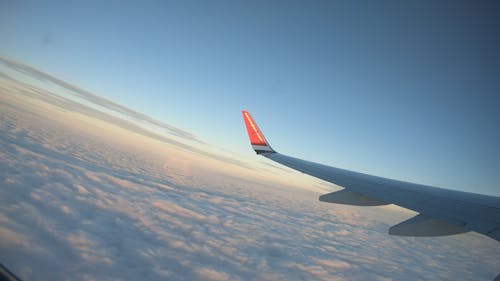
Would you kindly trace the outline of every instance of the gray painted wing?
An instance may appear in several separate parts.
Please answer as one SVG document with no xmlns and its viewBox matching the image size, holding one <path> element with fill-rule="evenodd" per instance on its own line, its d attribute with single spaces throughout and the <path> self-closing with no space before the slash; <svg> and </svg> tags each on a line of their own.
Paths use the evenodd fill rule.
<svg viewBox="0 0 500 281">
<path fill-rule="evenodd" d="M 500 242 L 500 197 L 489 196 L 463 192 L 428 186 L 384 178 L 346 170 L 332 167 L 287 156 L 276 152 L 269 144 L 255 122 L 247 111 L 243 111 L 243 117 L 251 143 L 256 153 L 276 162 L 299 171 L 345 188 L 343 190 L 320 196 L 320 201 L 363 206 L 372 206 L 388 204 L 394 204 L 418 212 L 418 215 L 390 228 L 389 233 L 394 235 L 417 236 L 435 236 L 455 234 L 472 231 L 486 235 Z"/>
<path fill-rule="evenodd" d="M 291 157 L 278 153 L 263 153 L 262 155 L 274 161 L 304 173 L 343 187 L 354 192 L 387 204 L 394 204 L 417 212 L 429 218 L 434 218 L 465 230 L 474 231 L 488 236 L 500 242 L 500 198 L 496 197 L 456 191 L 433 187 L 368 175 L 332 167 Z M 416 228 L 410 230 L 415 232 L 415 236 L 434 236 L 432 234 L 426 235 L 418 235 Z M 444 234 L 455 234 L 461 232 L 457 230 Z M 435 234 L 440 235 L 442 229 L 437 229 Z M 406 234 L 413 236 L 410 232 Z M 443 225 L 436 225 L 437 228 Z"/>
</svg>

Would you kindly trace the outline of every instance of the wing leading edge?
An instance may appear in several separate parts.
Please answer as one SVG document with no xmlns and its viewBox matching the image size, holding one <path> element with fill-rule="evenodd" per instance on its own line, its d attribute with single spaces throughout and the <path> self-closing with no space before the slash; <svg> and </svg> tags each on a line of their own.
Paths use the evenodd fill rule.
<svg viewBox="0 0 500 281">
<path fill-rule="evenodd" d="M 360 173 L 332 167 L 284 155 L 273 150 L 248 111 L 242 111 L 243 117 L 252 146 L 256 153 L 276 162 L 301 172 L 340 186 L 345 189 L 320 196 L 319 200 L 324 202 L 363 206 L 373 206 L 393 204 L 418 212 L 419 214 L 390 228 L 388 234 L 404 236 L 437 236 L 457 234 L 472 231 L 486 235 L 500 242 L 500 197 L 490 196 L 451 190 L 395 180 Z"/>
</svg>

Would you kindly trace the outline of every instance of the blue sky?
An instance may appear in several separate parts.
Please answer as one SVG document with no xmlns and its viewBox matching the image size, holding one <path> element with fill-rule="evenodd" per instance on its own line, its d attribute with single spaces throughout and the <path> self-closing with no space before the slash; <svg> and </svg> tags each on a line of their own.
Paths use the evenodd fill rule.
<svg viewBox="0 0 500 281">
<path fill-rule="evenodd" d="M 97 94 L 193 133 L 206 141 L 242 154 L 252 155 L 239 110 L 249 109 L 274 148 L 281 152 L 319 162 L 378 175 L 474 192 L 499 195 L 500 141 L 500 53 L 500 5 L 492 1 L 471 2 L 453 1 L 251 1 L 148 1 L 144 3 L 56 1 L 1 1 L 0 6 L 0 55 L 26 63 Z"/>
</svg>

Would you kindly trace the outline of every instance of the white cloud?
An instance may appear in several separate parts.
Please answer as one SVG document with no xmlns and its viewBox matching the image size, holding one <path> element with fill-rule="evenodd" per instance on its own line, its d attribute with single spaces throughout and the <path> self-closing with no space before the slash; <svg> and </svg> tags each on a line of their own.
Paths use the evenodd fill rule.
<svg viewBox="0 0 500 281">
<path fill-rule="evenodd" d="M 197 269 L 196 272 L 199 278 L 202 280 L 222 281 L 235 280 L 234 278 L 230 278 L 230 277 L 227 273 L 219 271 L 214 270 L 214 269 L 202 267 Z"/>
<path fill-rule="evenodd" d="M 346 269 L 350 268 L 350 264 L 344 261 L 337 260 L 331 259 L 316 259 L 315 262 L 320 265 L 328 268 L 337 269 Z"/>
<path fill-rule="evenodd" d="M 29 241 L 27 237 L 22 233 L 18 233 L 13 231 L 14 230 L 7 229 L 9 228 L 0 227 L 0 237 L 3 239 L 0 239 L 0 245 L 2 248 L 9 247 L 19 247 L 30 248 L 29 245 Z"/>
</svg>

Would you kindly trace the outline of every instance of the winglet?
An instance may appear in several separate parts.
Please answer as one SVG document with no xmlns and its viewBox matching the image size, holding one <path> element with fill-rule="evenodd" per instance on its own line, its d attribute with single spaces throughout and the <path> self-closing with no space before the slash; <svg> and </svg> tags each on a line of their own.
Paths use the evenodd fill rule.
<svg viewBox="0 0 500 281">
<path fill-rule="evenodd" d="M 250 141 L 253 148 L 257 154 L 266 153 L 273 153 L 275 152 L 271 147 L 260 130 L 248 111 L 243 110 L 242 113 L 245 124 Z"/>
</svg>

